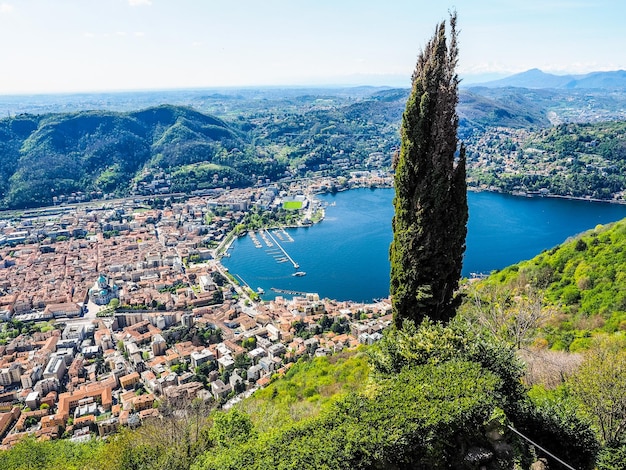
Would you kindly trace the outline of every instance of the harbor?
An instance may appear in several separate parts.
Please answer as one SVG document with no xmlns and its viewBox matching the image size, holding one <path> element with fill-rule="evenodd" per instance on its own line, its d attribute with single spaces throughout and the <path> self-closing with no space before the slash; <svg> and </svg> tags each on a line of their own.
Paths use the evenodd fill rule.
<svg viewBox="0 0 626 470">
<path fill-rule="evenodd" d="M 263 248 L 263 244 L 268 248 L 264 251 L 274 258 L 276 262 L 280 263 L 289 262 L 293 265 L 294 269 L 299 269 L 299 265 L 286 251 L 279 241 L 284 242 L 294 242 L 294 239 L 286 232 L 284 228 L 274 230 L 273 234 L 268 230 L 261 229 L 257 232 L 251 231 L 248 234 L 254 246 L 258 249 Z M 259 237 L 264 242 L 259 241 Z"/>
<path fill-rule="evenodd" d="M 272 287 L 271 289 L 272 291 L 280 294 L 284 294 L 302 296 L 306 296 L 307 294 L 306 292 L 296 291 L 295 290 L 283 289 Z"/>
<path fill-rule="evenodd" d="M 294 269 L 299 269 L 300 265 L 295 261 L 291 257 L 273 235 L 268 231 L 260 230 L 261 236 L 264 240 L 267 240 L 266 243 L 273 243 L 272 246 L 275 244 L 278 249 L 283 253 L 285 259 L 289 261 L 293 264 Z M 276 260 L 280 262 L 281 257 Z M 294 240 L 290 237 L 289 237 L 292 241 Z M 271 242 L 269 240 L 267 239 L 271 239 Z M 270 245 L 268 244 L 268 248 Z"/>
</svg>

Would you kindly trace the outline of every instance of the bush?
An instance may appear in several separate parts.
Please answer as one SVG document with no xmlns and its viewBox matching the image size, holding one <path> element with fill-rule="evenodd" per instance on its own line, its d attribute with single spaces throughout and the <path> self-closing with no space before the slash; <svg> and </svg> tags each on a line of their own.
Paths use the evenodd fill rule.
<svg viewBox="0 0 626 470">
<path fill-rule="evenodd" d="M 588 421 L 577 416 L 577 403 L 559 388 L 556 392 L 548 392 L 538 397 L 534 397 L 524 405 L 520 412 L 515 417 L 515 426 L 518 430 L 561 459 L 578 469 L 594 469 L 595 458 L 599 448 L 599 443 Z"/>
<path fill-rule="evenodd" d="M 318 417 L 266 434 L 221 451 L 216 448 L 207 453 L 194 464 L 193 469 L 219 469 L 314 468 L 350 469 L 361 468 L 412 468 L 447 469 L 462 461 L 466 447 L 481 435 L 483 423 L 489 418 L 497 400 L 498 377 L 473 362 L 452 360 L 440 365 L 429 364 L 406 370 L 384 381 L 370 394 L 351 394 L 339 401 Z"/>
<path fill-rule="evenodd" d="M 626 444 L 618 447 L 608 447 L 604 449 L 599 453 L 596 465 L 598 470 L 623 470 L 626 459 Z"/>
</svg>

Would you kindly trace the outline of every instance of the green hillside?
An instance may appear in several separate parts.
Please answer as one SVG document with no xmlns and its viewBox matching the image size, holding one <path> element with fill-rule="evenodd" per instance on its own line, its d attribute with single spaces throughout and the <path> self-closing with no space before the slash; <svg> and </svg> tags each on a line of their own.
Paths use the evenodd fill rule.
<svg viewBox="0 0 626 470">
<path fill-rule="evenodd" d="M 488 90 L 477 88 L 462 90 L 459 97 L 460 101 L 458 110 L 460 119 L 460 125 L 474 130 L 492 126 L 515 128 L 544 127 L 549 125 L 545 109 L 523 93 L 517 90 L 511 90 L 507 94 L 503 89 L 498 96 L 491 96 L 482 93 Z M 463 134 L 463 127 L 459 133 Z"/>
<path fill-rule="evenodd" d="M 286 169 L 301 176 L 310 171 L 325 171 L 331 174 L 341 174 L 350 169 L 371 165 L 373 159 L 377 166 L 390 166 L 391 155 L 398 145 L 398 128 L 407 97 L 406 89 L 372 90 L 345 94 L 337 92 L 297 95 L 292 94 L 260 96 L 207 97 L 195 105 L 213 110 L 229 110 L 224 115 L 228 122 L 183 106 L 163 105 L 133 112 L 94 111 L 35 115 L 22 114 L 0 120 L 0 209 L 33 207 L 52 204 L 54 198 L 66 197 L 78 192 L 86 194 L 88 199 L 106 193 L 125 195 L 137 190 L 137 184 L 151 182 L 144 169 L 177 172 L 167 188 L 173 192 L 227 186 L 233 187 L 253 184 L 259 178 L 275 180 L 285 175 Z M 528 100 L 496 97 L 483 97 L 476 93 L 464 91 L 461 96 L 461 135 L 467 135 L 496 124 L 518 128 L 546 124 L 542 109 L 530 106 Z"/>
<path fill-rule="evenodd" d="M 509 469 L 516 463 L 526 469 L 535 459 L 531 448 L 506 428 L 507 423 L 530 435 L 579 469 L 592 469 L 598 444 L 590 429 L 570 410 L 560 409 L 556 401 L 534 402 L 520 383 L 522 368 L 512 350 L 487 335 L 471 331 L 465 323 L 453 322 L 446 327 L 426 322 L 418 328 L 409 323 L 401 330 L 389 329 L 382 341 L 371 347 L 326 358 L 303 359 L 293 366 L 286 375 L 231 410 L 210 412 L 198 401 L 172 411 L 166 404 L 162 407 L 163 419 L 146 423 L 135 431 L 125 430 L 105 442 L 95 441 L 85 444 L 27 440 L 0 454 L 0 468 L 24 469 L 78 468 L 105 469 L 264 469 L 268 468 L 341 469 L 477 469 L 487 464 L 489 469 Z"/>
<path fill-rule="evenodd" d="M 145 190 L 156 180 L 163 180 L 159 187 L 165 192 L 183 192 L 219 187 L 239 187 L 256 183 L 260 179 L 274 181 L 288 175 L 302 177 L 317 171 L 327 175 L 344 175 L 354 169 L 391 167 L 391 157 L 399 146 L 399 125 L 408 94 L 406 89 L 357 89 L 353 90 L 249 91 L 231 95 L 203 95 L 190 102 L 197 108 L 220 114 L 223 120 L 188 107 L 164 105 L 133 112 L 93 111 L 37 115 L 21 114 L 0 120 L 0 209 L 33 207 L 66 201 L 72 193 L 81 193 L 86 200 L 104 195 L 154 194 L 156 189 Z M 589 109 L 587 97 L 575 92 L 510 88 L 497 89 L 475 87 L 461 90 L 459 97 L 459 135 L 468 147 L 468 183 L 481 187 L 495 187 L 505 192 L 549 190 L 552 194 L 610 199 L 625 189 L 624 122 L 616 121 L 623 98 L 594 94 Z M 583 120 L 606 120 L 596 124 L 566 124 L 550 127 L 550 123 L 575 118 Z"/>
<path fill-rule="evenodd" d="M 275 177 L 277 173 L 283 172 L 285 167 L 257 155 L 248 148 L 245 136 L 238 130 L 218 119 L 187 108 L 166 105 L 130 113 L 119 113 L 99 111 L 34 116 L 22 115 L 0 121 L 0 207 L 11 208 L 33 207 L 52 203 L 53 197 L 78 192 L 89 193 L 93 192 L 126 194 L 133 180 L 145 168 L 175 169 L 171 191 L 183 191 L 204 186 L 209 187 L 226 183 L 231 186 L 249 185 L 253 182 L 251 175 Z M 198 165 L 191 170 L 189 165 Z"/>
<path fill-rule="evenodd" d="M 495 187 L 507 193 L 518 191 L 529 192 L 547 191 L 554 195 L 595 198 L 609 200 L 616 198 L 621 199 L 626 188 L 626 121 L 610 121 L 584 124 L 564 124 L 528 133 L 515 133 L 505 137 L 502 132 L 489 138 L 478 136 L 483 140 L 470 146 L 473 152 L 468 172 L 471 183 L 476 186 L 482 185 Z"/>
<path fill-rule="evenodd" d="M 515 305 L 515 296 L 525 295 L 529 290 L 537 292 L 543 300 L 544 320 L 539 329 L 539 341 L 545 341 L 547 346 L 555 349 L 578 350 L 588 347 L 593 335 L 599 333 L 613 333 L 626 330 L 626 219 L 607 226 L 600 226 L 539 255 L 532 259 L 513 265 L 493 274 L 488 279 L 471 287 L 470 302 L 476 293 L 484 296 L 485 305 L 496 303 Z"/>
</svg>

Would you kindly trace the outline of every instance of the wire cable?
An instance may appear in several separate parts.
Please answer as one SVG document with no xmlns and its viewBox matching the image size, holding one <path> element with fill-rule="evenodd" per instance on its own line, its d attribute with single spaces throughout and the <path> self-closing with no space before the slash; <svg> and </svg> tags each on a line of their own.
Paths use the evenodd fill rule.
<svg viewBox="0 0 626 470">
<path fill-rule="evenodd" d="M 534 446 L 538 448 L 546 454 L 560 463 L 566 467 L 571 470 L 576 470 L 576 469 L 557 457 L 524 435 L 511 426 L 507 425 L 508 429 L 509 429 L 522 438 Z"/>
</svg>

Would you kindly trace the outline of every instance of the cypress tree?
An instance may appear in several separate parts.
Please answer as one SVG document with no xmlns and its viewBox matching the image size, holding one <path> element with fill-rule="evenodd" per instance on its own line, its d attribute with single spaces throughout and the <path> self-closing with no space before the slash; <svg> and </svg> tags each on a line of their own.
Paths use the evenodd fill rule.
<svg viewBox="0 0 626 470">
<path fill-rule="evenodd" d="M 446 322 L 455 314 L 459 299 L 455 295 L 461 273 L 467 227 L 468 214 L 465 175 L 465 148 L 457 139 L 458 117 L 456 110 L 459 80 L 455 70 L 458 58 L 456 20 L 456 12 L 450 15 L 450 40 L 447 42 L 445 21 L 438 25 L 434 35 L 420 54 L 412 78 L 412 88 L 402 120 L 400 153 L 394 158 L 395 176 L 395 188 L 393 228 L 393 240 L 390 247 L 391 275 L 390 289 L 395 323 L 400 328 L 404 319 L 413 319 L 418 325 L 424 317 Z"/>
</svg>

